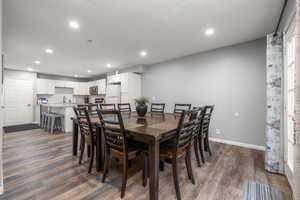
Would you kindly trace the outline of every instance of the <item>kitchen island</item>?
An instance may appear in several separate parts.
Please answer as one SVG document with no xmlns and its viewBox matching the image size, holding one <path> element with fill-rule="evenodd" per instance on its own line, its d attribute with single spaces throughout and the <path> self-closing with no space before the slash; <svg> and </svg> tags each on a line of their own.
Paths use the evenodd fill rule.
<svg viewBox="0 0 300 200">
<path fill-rule="evenodd" d="M 71 117 L 75 117 L 75 114 L 72 108 L 78 104 L 41 104 L 41 112 L 50 112 L 54 113 L 63 114 L 64 116 L 64 126 L 65 132 L 72 132 L 72 122 Z"/>
</svg>

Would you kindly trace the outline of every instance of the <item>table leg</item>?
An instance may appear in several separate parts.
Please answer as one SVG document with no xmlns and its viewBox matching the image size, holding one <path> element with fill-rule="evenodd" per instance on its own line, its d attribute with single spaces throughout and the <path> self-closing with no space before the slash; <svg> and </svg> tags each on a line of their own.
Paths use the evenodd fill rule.
<svg viewBox="0 0 300 200">
<path fill-rule="evenodd" d="M 149 156 L 150 174 L 150 178 L 149 195 L 149 199 L 152 200 L 158 200 L 159 198 L 159 141 L 155 140 L 149 145 Z"/>
<path fill-rule="evenodd" d="M 103 161 L 102 148 L 103 144 L 102 143 L 102 139 L 101 128 L 97 127 L 96 132 L 96 144 L 97 142 L 96 147 L 96 169 L 98 172 L 102 170 L 103 168 Z"/>
<path fill-rule="evenodd" d="M 73 121 L 73 156 L 77 156 L 78 140 L 78 124 Z"/>
</svg>

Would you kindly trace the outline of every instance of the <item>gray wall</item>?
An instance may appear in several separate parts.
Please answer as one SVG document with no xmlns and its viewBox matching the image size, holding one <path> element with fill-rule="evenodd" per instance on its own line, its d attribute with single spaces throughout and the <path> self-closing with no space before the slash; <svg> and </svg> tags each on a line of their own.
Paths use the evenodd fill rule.
<svg viewBox="0 0 300 200">
<path fill-rule="evenodd" d="M 296 13 L 296 0 L 288 0 L 287 7 L 286 5 L 285 11 L 283 15 L 282 21 L 281 22 L 279 28 L 280 31 L 286 31 L 286 30 L 291 22 L 291 21 L 295 15 Z"/>
<path fill-rule="evenodd" d="M 197 105 L 215 104 L 215 108 L 211 125 L 210 133 L 212 137 L 257 145 L 265 145 L 265 113 L 266 89 L 265 85 L 266 75 L 266 39 L 263 38 L 258 40 L 185 57 L 179 58 L 169 61 L 149 66 L 143 76 L 142 82 L 143 86 L 143 96 L 147 97 L 153 102 L 165 102 L 167 105 L 167 110 L 172 111 L 174 103 L 191 103 L 196 106 Z M 216 129 L 220 129 L 222 134 L 216 134 Z M 234 116 L 237 111 L 239 116 Z"/>
</svg>

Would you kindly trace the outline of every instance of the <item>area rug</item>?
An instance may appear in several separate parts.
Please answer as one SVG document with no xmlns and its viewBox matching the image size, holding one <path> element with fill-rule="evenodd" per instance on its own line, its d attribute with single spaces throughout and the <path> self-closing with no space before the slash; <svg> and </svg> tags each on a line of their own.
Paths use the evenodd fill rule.
<svg viewBox="0 0 300 200">
<path fill-rule="evenodd" d="M 292 200 L 291 196 L 288 194 L 282 192 L 275 188 L 268 186 L 269 185 L 259 184 L 257 183 L 252 181 L 248 181 L 244 183 L 244 187 L 242 200 Z"/>
<path fill-rule="evenodd" d="M 3 128 L 5 133 L 10 133 L 14 132 L 23 131 L 35 129 L 39 129 L 40 127 L 36 124 L 25 124 L 23 125 L 7 126 Z"/>
</svg>

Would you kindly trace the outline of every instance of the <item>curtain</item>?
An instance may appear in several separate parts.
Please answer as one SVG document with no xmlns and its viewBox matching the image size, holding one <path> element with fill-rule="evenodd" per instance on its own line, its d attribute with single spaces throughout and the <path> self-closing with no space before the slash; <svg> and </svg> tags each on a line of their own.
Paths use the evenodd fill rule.
<svg viewBox="0 0 300 200">
<path fill-rule="evenodd" d="M 266 80 L 267 84 L 266 91 L 267 100 L 266 105 L 267 105 L 266 122 L 266 147 L 267 145 L 265 160 L 265 169 L 270 172 L 283 174 L 284 170 L 283 147 L 282 124 L 282 100 L 283 90 L 282 86 L 283 66 L 283 34 L 279 32 L 276 36 L 273 34 L 269 34 L 267 37 L 267 53 Z"/>
</svg>

